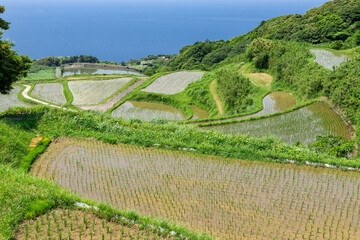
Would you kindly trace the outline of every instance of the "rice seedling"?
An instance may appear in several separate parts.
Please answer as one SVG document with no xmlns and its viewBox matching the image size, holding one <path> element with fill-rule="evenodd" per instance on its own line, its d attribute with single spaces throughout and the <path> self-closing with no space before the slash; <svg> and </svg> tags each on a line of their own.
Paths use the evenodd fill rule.
<svg viewBox="0 0 360 240">
<path fill-rule="evenodd" d="M 98 104 L 113 94 L 119 89 L 131 80 L 131 78 L 121 78 L 117 79 L 97 81 L 68 81 L 69 88 L 72 93 L 74 97 L 72 104 L 75 105 L 85 105 Z"/>
<path fill-rule="evenodd" d="M 62 186 L 69 188 L 86 197 L 106 202 L 116 207 L 134 209 L 143 214 L 171 219 L 195 230 L 203 231 L 221 239 L 258 239 L 356 239 L 360 237 L 358 229 L 360 218 L 360 175 L 356 172 L 283 164 L 250 162 L 169 150 L 140 147 L 132 145 L 110 145 L 96 140 L 78 139 L 62 139 L 50 146 L 48 153 L 39 159 L 31 170 L 33 174 L 47 178 L 54 175 L 54 180 Z M 95 224 L 103 229 L 103 233 L 108 234 L 112 231 L 119 231 L 119 237 L 123 231 L 120 227 L 111 227 L 106 221 Z M 47 171 L 42 170 L 49 166 Z M 115 233 L 112 239 L 116 239 Z M 137 235 L 132 236 L 135 240 Z"/>
<path fill-rule="evenodd" d="M 342 63 L 350 59 L 349 58 L 347 55 L 339 53 L 333 51 L 329 51 L 324 49 L 313 49 L 309 51 L 314 54 L 316 56 L 315 61 L 317 63 L 321 65 L 325 68 L 332 70 L 334 68 L 332 67 L 337 67 Z"/>
<path fill-rule="evenodd" d="M 219 125 L 204 128 L 208 130 L 215 130 L 232 134 L 248 134 L 255 137 L 274 136 L 289 144 L 293 144 L 299 141 L 303 144 L 306 145 L 315 141 L 317 135 L 326 136 L 330 135 L 339 136 L 349 139 L 349 131 L 346 124 L 339 115 L 325 104 L 317 102 L 293 112 L 288 113 L 268 118 L 258 120 L 241 122 L 233 124 Z"/>
<path fill-rule="evenodd" d="M 161 236 L 158 234 L 141 229 L 138 225 L 134 225 L 130 226 L 110 221 L 106 221 L 106 225 L 100 224 L 103 220 L 95 214 L 88 211 L 72 209 L 67 210 L 71 213 L 67 215 L 60 214 L 65 210 L 60 208 L 52 211 L 51 213 L 45 221 L 41 221 L 42 217 L 41 216 L 32 220 L 27 220 L 20 225 L 15 236 L 16 239 L 60 239 L 58 240 L 67 239 L 92 239 L 133 239 L 131 238 L 143 239 L 147 238 L 152 239 L 158 238 L 159 239 L 176 239 L 170 236 Z M 86 221 L 92 222 L 93 227 L 89 228 L 86 227 L 84 222 L 78 220 L 81 219 L 87 219 Z M 71 224 L 69 225 L 63 224 L 65 220 Z"/>
<path fill-rule="evenodd" d="M 186 117 L 180 110 L 174 107 L 167 105 L 159 103 L 141 102 L 131 101 L 127 101 L 121 105 L 111 113 L 113 117 L 121 117 L 124 119 L 128 120 L 132 118 L 135 119 L 139 119 L 147 121 L 154 119 L 178 120 L 184 120 Z"/>
<path fill-rule="evenodd" d="M 156 93 L 169 94 L 175 94 L 180 92 L 184 90 L 189 84 L 198 80 L 202 78 L 204 74 L 203 72 L 191 72 L 181 71 L 183 72 L 178 72 L 169 74 L 158 78 L 152 83 L 150 85 L 143 89 L 143 91 L 148 92 Z"/>
<path fill-rule="evenodd" d="M 39 84 L 36 84 L 34 88 L 31 93 L 33 96 L 51 103 L 62 105 L 66 103 L 66 99 L 63 93 L 63 84 L 61 83 L 43 83 Z"/>
<path fill-rule="evenodd" d="M 18 86 L 14 86 L 14 89 L 8 94 L 0 94 L 0 103 L 1 101 L 0 108 L 0 112 L 6 111 L 9 108 L 17 106 L 29 106 L 29 104 L 24 103 L 19 100 L 18 98 L 18 94 L 21 90 L 22 89 Z"/>
</svg>

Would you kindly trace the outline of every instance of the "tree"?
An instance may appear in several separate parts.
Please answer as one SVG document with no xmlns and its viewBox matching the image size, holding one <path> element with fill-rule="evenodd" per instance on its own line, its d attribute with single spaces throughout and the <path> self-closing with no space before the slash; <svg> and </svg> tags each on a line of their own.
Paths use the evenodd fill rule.
<svg viewBox="0 0 360 240">
<path fill-rule="evenodd" d="M 21 78 L 26 76 L 27 71 L 31 65 L 31 61 L 28 56 L 18 55 L 17 52 L 10 48 L 15 45 L 7 40 L 0 40 L 0 93 L 3 94 L 10 93 L 8 92 L 12 89 L 11 85 L 15 82 Z M 0 32 L 0 39 L 1 39 L 3 31 L 9 29 L 9 25 L 10 23 L 0 18 L 0 29 L 3 29 Z M 0 6 L 0 13 L 4 13 L 5 9 L 5 6 Z"/>
</svg>

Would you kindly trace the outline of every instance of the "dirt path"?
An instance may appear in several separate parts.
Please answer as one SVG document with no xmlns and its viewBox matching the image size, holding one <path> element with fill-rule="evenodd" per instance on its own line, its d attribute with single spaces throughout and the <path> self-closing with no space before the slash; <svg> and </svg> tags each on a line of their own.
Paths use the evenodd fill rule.
<svg viewBox="0 0 360 240">
<path fill-rule="evenodd" d="M 112 107 L 112 106 L 118 102 L 130 92 L 135 88 L 145 81 L 146 80 L 140 80 L 133 85 L 121 92 L 116 95 L 112 98 L 110 99 L 106 102 L 102 104 L 98 105 L 76 106 L 82 109 L 89 110 L 96 110 L 105 112 L 106 111 Z"/>
<path fill-rule="evenodd" d="M 247 68 L 248 70 L 249 64 L 245 64 L 240 68 L 239 72 L 249 79 L 254 85 L 267 89 L 271 90 L 271 84 L 273 80 L 273 76 L 270 75 L 266 73 L 246 73 Z"/>
<path fill-rule="evenodd" d="M 22 93 L 22 96 L 25 98 L 38 103 L 52 107 L 60 109 L 68 110 L 70 109 L 65 108 L 55 105 L 49 103 L 33 98 L 28 95 L 29 91 L 30 91 L 31 87 L 30 85 L 23 85 L 26 87 Z"/>
<path fill-rule="evenodd" d="M 219 114 L 224 114 L 224 112 L 223 108 L 222 103 L 216 91 L 216 80 L 213 80 L 210 85 L 210 92 L 214 99 L 216 103 L 216 104 Z"/>
</svg>

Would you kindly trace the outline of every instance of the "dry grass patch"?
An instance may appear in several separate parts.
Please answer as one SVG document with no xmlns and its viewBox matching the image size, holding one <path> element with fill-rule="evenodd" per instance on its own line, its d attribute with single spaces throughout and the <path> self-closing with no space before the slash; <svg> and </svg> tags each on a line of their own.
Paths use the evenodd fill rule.
<svg viewBox="0 0 360 240">
<path fill-rule="evenodd" d="M 242 66 L 239 71 L 253 83 L 253 84 L 262 88 L 269 89 L 271 89 L 271 84 L 274 78 L 270 75 L 266 73 L 251 73 L 247 72 L 249 67 L 249 64 L 246 64 Z"/>
<path fill-rule="evenodd" d="M 215 100 L 219 115 L 220 114 L 224 114 L 224 111 L 222 103 L 220 98 L 218 94 L 217 95 L 216 84 L 216 80 L 213 80 L 210 85 L 210 87 L 209 85 L 211 95 L 212 95 L 214 100 Z"/>
<path fill-rule="evenodd" d="M 42 239 L 46 240 L 53 239 L 65 240 L 76 239 L 93 240 L 104 239 L 150 239 L 173 239 L 175 238 L 165 237 L 143 228 L 137 224 L 129 225 L 114 222 L 103 219 L 90 211 L 71 209 L 57 209 L 48 213 L 33 220 L 26 220 L 20 225 L 15 236 L 16 239 L 21 239 L 38 240 Z"/>
</svg>

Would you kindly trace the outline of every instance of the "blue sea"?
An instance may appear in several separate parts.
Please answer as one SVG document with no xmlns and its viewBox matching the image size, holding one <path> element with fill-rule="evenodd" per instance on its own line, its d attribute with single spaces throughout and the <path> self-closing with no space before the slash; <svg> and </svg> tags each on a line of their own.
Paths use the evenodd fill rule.
<svg viewBox="0 0 360 240">
<path fill-rule="evenodd" d="M 3 0 L 0 4 L 6 6 L 6 12 L 0 17 L 12 23 L 10 29 L 4 32 L 3 39 L 9 39 L 16 44 L 15 48 L 21 54 L 29 55 L 33 59 L 49 56 L 92 55 L 96 56 L 101 60 L 118 61 L 126 61 L 146 56 L 150 54 L 175 54 L 179 52 L 180 48 L 198 41 L 228 39 L 246 33 L 254 28 L 262 21 L 281 15 L 298 13 L 303 14 L 309 9 L 324 4 L 325 0 L 277 0 L 271 1 L 259 0 L 172 0 L 50 0 Z"/>
</svg>

